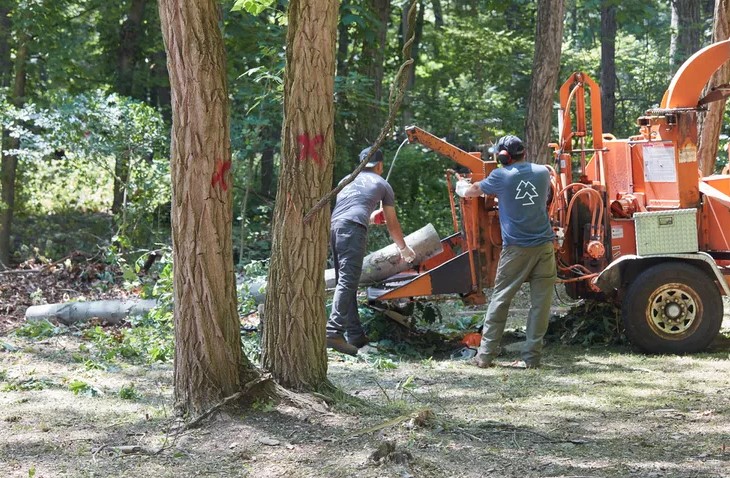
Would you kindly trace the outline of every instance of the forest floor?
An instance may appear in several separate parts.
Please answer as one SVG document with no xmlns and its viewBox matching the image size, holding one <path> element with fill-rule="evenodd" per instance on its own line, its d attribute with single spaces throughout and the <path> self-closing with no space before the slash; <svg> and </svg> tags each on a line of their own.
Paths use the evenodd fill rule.
<svg viewBox="0 0 730 478">
<path fill-rule="evenodd" d="M 90 345 L 81 333 L 65 328 L 47 339 L 28 339 L 12 333 L 0 334 L 0 475 L 14 477 L 186 477 L 190 476 L 407 478 L 412 477 L 571 477 L 677 477 L 730 477 L 730 343 L 727 327 L 708 352 L 690 356 L 645 356 L 622 346 L 570 346 L 548 343 L 543 367 L 532 371 L 503 368 L 477 369 L 464 360 L 431 358 L 409 359 L 372 349 L 355 358 L 329 353 L 329 378 L 350 396 L 320 411 L 296 407 L 289 403 L 257 402 L 252 409 L 225 411 L 199 427 L 177 434 L 172 406 L 173 377 L 171 364 L 140 365 L 123 361 L 103 365 L 86 359 Z M 503 360 L 517 359 L 516 346 L 507 346 Z M 509 325 L 520 327 L 519 312 Z"/>
</svg>

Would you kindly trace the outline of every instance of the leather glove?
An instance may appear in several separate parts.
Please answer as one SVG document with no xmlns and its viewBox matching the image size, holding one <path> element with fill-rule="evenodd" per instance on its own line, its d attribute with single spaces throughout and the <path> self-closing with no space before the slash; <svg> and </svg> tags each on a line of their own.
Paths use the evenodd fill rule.
<svg viewBox="0 0 730 478">
<path fill-rule="evenodd" d="M 412 248 L 406 244 L 404 248 L 400 249 L 400 254 L 403 260 L 410 264 L 411 262 L 412 264 L 416 257 L 416 254 Z"/>
<path fill-rule="evenodd" d="M 455 193 L 461 197 L 465 197 L 466 191 L 471 187 L 472 183 L 469 181 L 465 179 L 460 179 L 462 180 L 457 181 L 455 188 Z"/>
</svg>

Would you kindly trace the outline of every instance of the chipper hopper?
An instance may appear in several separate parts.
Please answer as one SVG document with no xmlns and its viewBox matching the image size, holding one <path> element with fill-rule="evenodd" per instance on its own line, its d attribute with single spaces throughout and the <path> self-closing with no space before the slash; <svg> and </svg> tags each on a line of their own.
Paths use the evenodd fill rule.
<svg viewBox="0 0 730 478">
<path fill-rule="evenodd" d="M 730 59 L 730 40 L 709 45 L 688 59 L 676 73 L 658 108 L 649 110 L 637 120 L 638 134 L 622 140 L 601 131 L 600 87 L 585 73 L 574 73 L 560 88 L 559 137 L 552 147 L 552 194 L 547 207 L 556 236 L 555 249 L 559 280 L 571 297 L 613 301 L 620 305 L 627 336 L 632 343 L 648 353 L 689 353 L 705 349 L 718 333 L 723 317 L 723 295 L 730 295 L 730 175 L 702 176 L 699 171 L 697 120 L 710 102 L 730 97 L 730 87 L 723 85 L 702 93 L 712 74 Z M 462 198 L 453 195 L 452 180 L 461 175 L 449 169 L 446 175 L 455 233 L 442 240 L 442 252 L 408 271 L 386 279 L 379 289 L 369 289 L 370 304 L 387 309 L 386 304 L 456 294 L 469 304 L 485 303 L 484 289 L 493 286 L 501 245 L 498 204 L 494 197 Z M 467 152 L 415 126 L 407 129 L 408 141 L 421 144 L 451 159 L 469 172 L 462 175 L 476 182 L 488 176 L 498 163 L 480 152 Z"/>
</svg>

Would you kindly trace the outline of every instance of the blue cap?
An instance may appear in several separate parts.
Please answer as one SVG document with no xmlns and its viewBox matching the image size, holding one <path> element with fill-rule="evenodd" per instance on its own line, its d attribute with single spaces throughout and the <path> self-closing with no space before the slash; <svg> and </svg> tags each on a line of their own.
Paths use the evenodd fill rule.
<svg viewBox="0 0 730 478">
<path fill-rule="evenodd" d="M 490 153 L 497 153 L 497 154 L 501 151 L 507 151 L 511 157 L 518 156 L 524 153 L 524 146 L 522 140 L 516 136 L 512 135 L 506 135 L 499 139 L 495 146 L 490 149 Z"/>
<path fill-rule="evenodd" d="M 371 157 L 369 161 L 366 165 L 366 167 L 371 168 L 377 165 L 377 163 L 383 162 L 384 158 L 383 152 L 377 149 Z M 370 151 L 372 147 L 367 147 L 361 151 L 359 155 L 358 164 L 366 158 Z"/>
</svg>

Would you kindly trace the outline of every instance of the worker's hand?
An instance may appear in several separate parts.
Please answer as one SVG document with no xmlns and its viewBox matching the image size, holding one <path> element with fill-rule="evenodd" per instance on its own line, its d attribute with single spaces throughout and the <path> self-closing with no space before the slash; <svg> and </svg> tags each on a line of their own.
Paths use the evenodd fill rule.
<svg viewBox="0 0 730 478">
<path fill-rule="evenodd" d="M 406 244 L 404 248 L 400 249 L 399 247 L 400 254 L 403 260 L 410 264 L 411 262 L 412 264 L 416 257 L 416 254 L 412 248 Z"/>
<path fill-rule="evenodd" d="M 382 208 L 375 210 L 370 216 L 370 224 L 377 225 L 381 225 L 386 223 L 385 219 L 384 210 Z"/>
<path fill-rule="evenodd" d="M 455 193 L 461 197 L 465 197 L 465 195 L 468 189 L 472 186 L 471 182 L 465 179 L 462 179 L 456 182 Z"/>
</svg>

